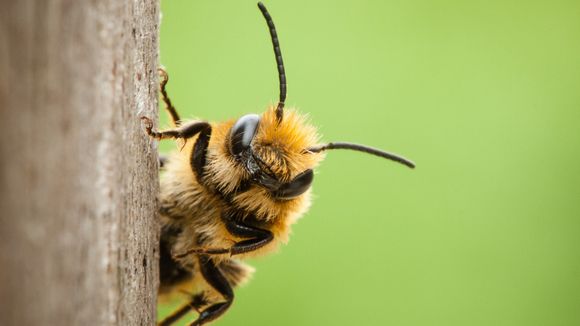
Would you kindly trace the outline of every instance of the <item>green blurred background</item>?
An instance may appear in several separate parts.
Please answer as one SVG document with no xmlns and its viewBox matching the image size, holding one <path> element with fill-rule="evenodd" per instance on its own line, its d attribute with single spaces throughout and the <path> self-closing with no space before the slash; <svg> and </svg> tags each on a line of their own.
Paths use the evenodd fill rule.
<svg viewBox="0 0 580 326">
<path fill-rule="evenodd" d="M 315 205 L 295 227 L 290 242 L 277 254 L 251 262 L 258 270 L 250 284 L 237 290 L 233 307 L 217 325 L 580 325 L 580 1 L 455 1 L 451 0 L 399 1 L 265 1 L 278 27 L 290 89 L 287 104 L 309 113 L 313 123 L 318 125 L 325 141 L 344 140 L 376 146 L 412 158 L 418 165 L 416 171 L 370 156 L 344 151 L 330 152 L 317 173 L 314 186 Z M 183 116 L 219 121 L 261 111 L 278 97 L 278 83 L 269 34 L 255 1 L 162 0 L 161 61 L 170 74 L 169 94 Z M 160 318 L 166 315 L 174 306 L 160 306 Z M 161 149 L 168 152 L 174 146 L 167 142 Z"/>
</svg>

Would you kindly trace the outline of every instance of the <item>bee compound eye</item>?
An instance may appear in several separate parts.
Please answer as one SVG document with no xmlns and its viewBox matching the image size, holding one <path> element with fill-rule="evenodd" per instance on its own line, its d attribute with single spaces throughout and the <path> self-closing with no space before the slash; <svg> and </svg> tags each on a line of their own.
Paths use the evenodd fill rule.
<svg viewBox="0 0 580 326">
<path fill-rule="evenodd" d="M 313 179 L 313 170 L 309 169 L 296 176 L 292 181 L 282 185 L 275 193 L 275 197 L 281 199 L 291 199 L 296 197 L 302 194 L 307 191 L 310 187 L 312 183 Z"/>
<path fill-rule="evenodd" d="M 229 138 L 229 148 L 230 152 L 233 156 L 238 157 L 244 152 L 249 149 L 252 141 L 257 131 L 260 120 L 260 116 L 256 114 L 247 114 L 238 119 L 230 131 Z"/>
</svg>

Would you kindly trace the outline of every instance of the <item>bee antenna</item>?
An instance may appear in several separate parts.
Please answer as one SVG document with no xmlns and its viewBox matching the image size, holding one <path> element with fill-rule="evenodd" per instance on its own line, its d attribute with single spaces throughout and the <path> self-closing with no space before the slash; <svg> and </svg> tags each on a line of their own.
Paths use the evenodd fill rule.
<svg viewBox="0 0 580 326">
<path fill-rule="evenodd" d="M 262 2 L 258 2 L 258 6 L 264 17 L 268 25 L 270 33 L 276 60 L 279 78 L 280 89 L 279 100 L 276 110 L 276 117 L 279 124 L 283 119 L 283 110 L 285 103 L 287 87 L 285 71 L 279 42 L 275 26 L 271 16 L 265 6 Z"/>
<path fill-rule="evenodd" d="M 337 149 L 346 149 L 353 150 L 366 153 L 377 156 L 397 162 L 407 166 L 411 168 L 415 168 L 415 164 L 411 161 L 395 154 L 390 153 L 374 148 L 362 145 L 344 142 L 330 142 L 330 143 L 309 148 L 307 151 L 311 153 L 316 153 L 321 152 L 326 150 Z"/>
</svg>

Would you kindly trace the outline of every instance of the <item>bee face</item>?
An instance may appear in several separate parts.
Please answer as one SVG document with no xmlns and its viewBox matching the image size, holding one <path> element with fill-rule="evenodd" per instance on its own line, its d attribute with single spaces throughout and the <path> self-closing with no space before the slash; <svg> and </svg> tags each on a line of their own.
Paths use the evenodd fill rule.
<svg viewBox="0 0 580 326">
<path fill-rule="evenodd" d="M 322 155 L 318 153 L 311 153 L 306 149 L 315 144 L 318 138 L 315 129 L 308 125 L 303 117 L 291 111 L 286 116 L 283 121 L 276 120 L 274 109 L 269 109 L 261 116 L 254 114 L 245 115 L 238 119 L 230 130 L 227 143 L 229 151 L 237 163 L 242 166 L 250 177 L 250 181 L 266 189 L 274 199 L 287 200 L 295 198 L 306 192 L 311 186 L 313 179 L 313 167 L 322 159 Z"/>
</svg>

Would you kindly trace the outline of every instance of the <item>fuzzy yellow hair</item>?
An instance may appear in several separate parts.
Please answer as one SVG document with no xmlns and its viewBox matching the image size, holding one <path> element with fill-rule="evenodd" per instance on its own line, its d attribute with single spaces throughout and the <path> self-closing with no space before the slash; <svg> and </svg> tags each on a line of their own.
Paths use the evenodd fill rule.
<svg viewBox="0 0 580 326">
<path fill-rule="evenodd" d="M 258 131 L 254 139 L 254 151 L 270 168 L 282 181 L 288 182 L 298 174 L 303 172 L 308 169 L 313 169 L 325 156 L 321 153 L 308 153 L 307 149 L 316 145 L 320 138 L 315 127 L 308 123 L 306 116 L 299 114 L 296 110 L 290 109 L 285 109 L 283 119 L 279 124 L 276 117 L 275 107 L 269 107 L 262 115 Z"/>
</svg>

